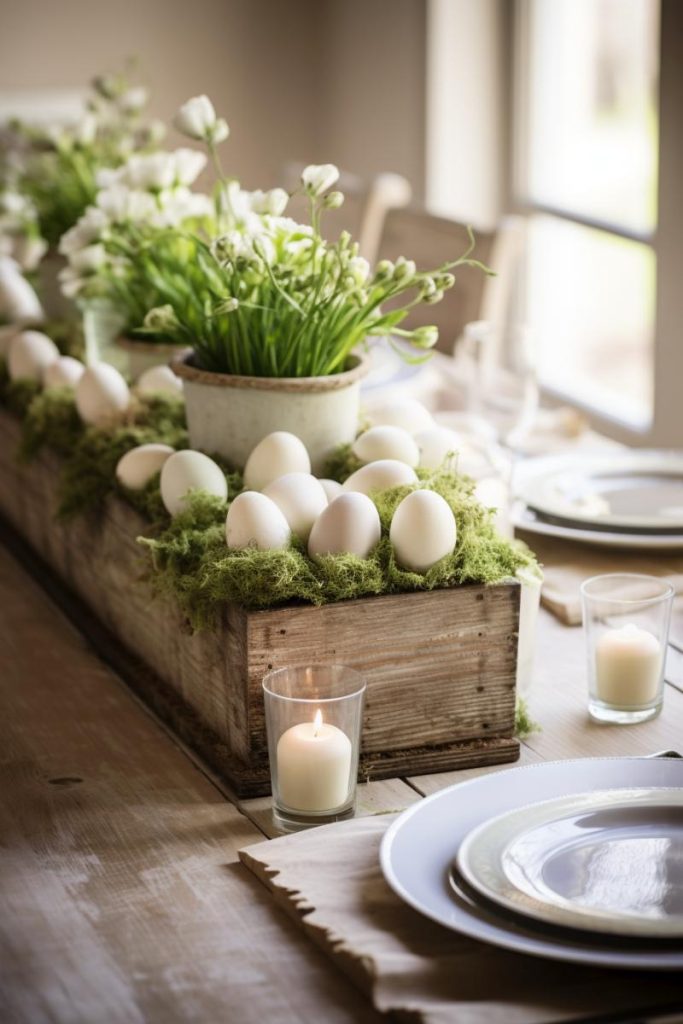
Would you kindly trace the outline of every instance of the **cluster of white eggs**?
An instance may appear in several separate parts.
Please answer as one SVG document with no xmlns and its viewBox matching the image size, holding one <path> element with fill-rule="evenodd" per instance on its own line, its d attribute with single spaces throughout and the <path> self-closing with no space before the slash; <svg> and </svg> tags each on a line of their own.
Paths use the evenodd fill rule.
<svg viewBox="0 0 683 1024">
<path fill-rule="evenodd" d="M 26 330 L 15 334 L 9 339 L 7 353 L 8 374 L 12 380 L 27 379 L 41 383 L 45 388 L 64 387 L 72 388 L 78 414 L 84 423 L 97 426 L 110 422 L 125 413 L 131 402 L 131 392 L 125 379 L 115 367 L 105 362 L 96 362 L 86 367 L 81 361 L 70 356 L 61 355 L 56 345 L 46 334 L 33 330 Z M 146 370 L 135 383 L 134 390 L 139 394 L 164 392 L 176 395 L 182 392 L 183 383 L 167 365 L 156 365 Z"/>
<path fill-rule="evenodd" d="M 283 430 L 266 435 L 252 451 L 244 469 L 245 490 L 230 503 L 225 526 L 227 548 L 233 550 L 245 549 L 276 550 L 288 547 L 293 534 L 306 545 L 309 557 L 349 553 L 365 559 L 381 539 L 380 515 L 370 495 L 397 485 L 418 483 L 415 467 L 439 465 L 459 441 L 454 432 L 437 427 L 426 410 L 418 402 L 380 408 L 372 416 L 373 424 L 353 445 L 354 454 L 365 464 L 342 484 L 313 476 L 309 455 L 301 439 Z M 141 489 L 159 471 L 162 502 L 172 517 L 182 511 L 189 493 L 201 491 L 227 501 L 228 489 L 224 473 L 208 455 L 192 450 L 174 451 L 166 445 L 147 445 L 134 448 L 121 458 L 116 470 L 119 482 L 130 489 Z M 455 550 L 457 522 L 448 503 L 434 491 L 416 488 L 399 503 L 391 522 L 390 537 L 397 561 L 404 569 L 422 573 Z M 401 417 L 406 424 L 420 427 L 413 433 L 392 421 Z"/>
</svg>

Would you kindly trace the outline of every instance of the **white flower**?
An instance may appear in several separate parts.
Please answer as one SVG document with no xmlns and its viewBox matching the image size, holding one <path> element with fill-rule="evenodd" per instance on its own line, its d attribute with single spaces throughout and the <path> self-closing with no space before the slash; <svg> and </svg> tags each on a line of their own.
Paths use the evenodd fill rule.
<svg viewBox="0 0 683 1024">
<path fill-rule="evenodd" d="M 228 137 L 229 131 L 227 123 L 222 119 L 217 118 L 215 110 L 211 101 L 206 95 L 200 95 L 189 100 L 179 108 L 173 122 L 178 131 L 193 139 L 217 143 Z"/>
<path fill-rule="evenodd" d="M 160 333 L 171 332 L 179 325 L 173 308 L 170 303 L 162 306 L 156 307 L 148 311 L 144 319 L 144 326 L 149 329 Z"/>
<path fill-rule="evenodd" d="M 69 256 L 69 262 L 71 267 L 80 273 L 96 272 L 107 260 L 107 254 L 105 248 L 101 243 L 97 243 L 72 252 Z"/>
<path fill-rule="evenodd" d="M 241 188 L 238 181 L 234 180 L 229 182 L 222 191 L 222 205 L 229 216 L 229 224 L 251 234 L 255 234 L 263 230 L 263 224 L 260 216 L 254 213 L 252 206 L 252 194 Z"/>
<path fill-rule="evenodd" d="M 88 245 L 99 238 L 110 222 L 103 210 L 90 206 L 74 226 L 61 237 L 59 244 L 60 253 L 67 255 Z"/>
<path fill-rule="evenodd" d="M 138 86 L 127 89 L 118 99 L 118 103 L 121 109 L 127 112 L 132 113 L 136 112 L 143 108 L 146 104 L 148 99 L 148 90 L 143 86 Z"/>
<path fill-rule="evenodd" d="M 149 220 L 155 214 L 157 207 L 153 196 L 146 192 L 132 190 L 121 184 L 116 184 L 111 187 L 100 192 L 97 197 L 97 205 L 112 221 L 121 223 L 126 221 L 137 222 Z"/>
<path fill-rule="evenodd" d="M 357 285 L 362 285 L 368 278 L 370 270 L 370 266 L 367 260 L 362 257 L 357 256 L 348 261 L 348 270 Z"/>
<path fill-rule="evenodd" d="M 179 148 L 173 154 L 175 176 L 175 180 L 178 185 L 188 186 L 194 183 L 194 182 L 205 167 L 207 162 L 207 158 L 205 154 L 197 150 L 186 148 Z"/>
<path fill-rule="evenodd" d="M 87 113 L 77 125 L 75 131 L 75 137 L 78 142 L 83 145 L 91 145 L 94 141 L 97 133 L 98 123 L 96 116 L 91 113 Z"/>
<path fill-rule="evenodd" d="M 276 216 L 281 216 L 284 212 L 289 200 L 289 195 L 283 188 L 275 188 L 266 192 L 258 190 L 251 193 L 251 208 L 254 213 Z"/>
<path fill-rule="evenodd" d="M 170 188 L 174 183 L 176 170 L 174 156 L 170 153 L 161 151 L 156 153 L 146 154 L 134 154 L 128 161 L 119 180 L 130 188 L 142 190 Z"/>
<path fill-rule="evenodd" d="M 304 169 L 301 178 L 304 187 L 308 194 L 314 197 L 320 196 L 334 185 L 339 179 L 340 173 L 337 167 L 331 164 L 323 165 L 310 165 Z"/>
<path fill-rule="evenodd" d="M 150 218 L 150 224 L 156 227 L 174 227 L 191 218 L 210 217 L 214 212 L 214 205 L 212 199 L 204 194 L 192 192 L 183 185 L 165 193 L 160 193 L 159 198 L 160 207 L 154 216 Z"/>
<path fill-rule="evenodd" d="M 122 175 L 125 168 L 100 168 L 95 173 L 95 181 L 98 189 L 103 189 L 108 188 L 121 180 Z"/>
<path fill-rule="evenodd" d="M 12 214 L 21 214 L 29 211 L 29 204 L 27 198 L 18 192 L 6 191 L 0 197 L 0 203 L 5 212 Z"/>
</svg>

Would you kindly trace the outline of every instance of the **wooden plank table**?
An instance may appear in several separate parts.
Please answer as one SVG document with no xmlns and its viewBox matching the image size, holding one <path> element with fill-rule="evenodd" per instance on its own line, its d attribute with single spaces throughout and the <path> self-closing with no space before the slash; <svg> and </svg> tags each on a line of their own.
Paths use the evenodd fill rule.
<svg viewBox="0 0 683 1024">
<path fill-rule="evenodd" d="M 234 806 L 217 784 L 138 702 L 8 551 L 0 547 L 0 787 L 0 1019 L 4 1023 L 81 1022 L 270 1021 L 376 1021 L 381 1017 L 285 916 L 236 858 L 237 849 L 272 833 L 268 800 L 257 799 Z M 587 720 L 581 630 L 564 626 L 542 612 L 531 712 L 543 728 L 523 743 L 523 761 L 590 755 L 642 754 L 683 745 L 683 692 L 668 686 L 663 714 L 652 722 L 625 729 L 594 725 Z M 400 810 L 428 793 L 491 768 L 366 784 L 358 791 L 361 815 Z"/>
</svg>

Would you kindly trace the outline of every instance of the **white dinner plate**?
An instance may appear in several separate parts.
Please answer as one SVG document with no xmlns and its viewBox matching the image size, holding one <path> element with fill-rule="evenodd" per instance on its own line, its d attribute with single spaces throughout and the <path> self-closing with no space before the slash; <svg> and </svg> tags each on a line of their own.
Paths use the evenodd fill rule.
<svg viewBox="0 0 683 1024">
<path fill-rule="evenodd" d="M 626 532 L 613 532 L 606 530 L 596 530 L 547 521 L 530 509 L 521 500 L 513 503 L 510 515 L 510 522 L 515 529 L 524 530 L 534 534 L 562 539 L 593 546 L 628 550 L 657 551 L 672 551 L 683 550 L 683 532 L 670 534 Z"/>
<path fill-rule="evenodd" d="M 683 454 L 673 451 L 625 451 L 594 455 L 567 454 L 530 460 L 520 467 L 515 482 L 515 492 L 531 509 L 570 525 L 617 530 L 663 530 L 683 532 Z"/>
<path fill-rule="evenodd" d="M 451 867 L 460 845 L 472 830 L 491 818 L 538 801 L 597 791 L 683 786 L 683 759 L 611 758 L 589 758 L 530 765 L 493 773 L 447 788 L 411 806 L 391 825 L 382 842 L 380 857 L 383 873 L 391 888 L 414 909 L 449 929 L 510 950 L 558 960 L 620 968 L 646 970 L 683 970 L 683 945 L 597 935 L 554 929 L 481 905 L 451 883 Z"/>
<path fill-rule="evenodd" d="M 480 894 L 508 910 L 551 924 L 628 936 L 683 939 L 683 789 L 642 788 L 633 790 L 613 790 L 562 797 L 510 812 L 481 825 L 467 836 L 457 852 L 457 869 L 463 879 Z"/>
</svg>

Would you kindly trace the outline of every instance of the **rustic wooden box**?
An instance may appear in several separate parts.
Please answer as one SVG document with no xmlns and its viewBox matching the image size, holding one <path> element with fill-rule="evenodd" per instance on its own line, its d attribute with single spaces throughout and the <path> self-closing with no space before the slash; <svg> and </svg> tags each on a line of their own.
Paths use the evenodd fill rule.
<svg viewBox="0 0 683 1024">
<path fill-rule="evenodd" d="M 261 682 L 267 670 L 293 664 L 336 662 L 351 665 L 365 674 L 368 683 L 361 758 L 361 777 L 369 779 L 431 772 L 516 760 L 519 743 L 513 738 L 519 585 L 471 586 L 439 591 L 367 598 L 317 608 L 300 604 L 251 613 L 229 605 L 219 631 L 192 634 L 175 604 L 151 598 L 143 579 L 146 558 L 136 541 L 146 524 L 128 504 L 110 497 L 103 512 L 64 524 L 54 520 L 60 464 L 49 451 L 28 465 L 18 465 L 15 455 L 20 433 L 19 421 L 0 409 L 0 512 L 78 600 L 72 613 L 85 633 L 95 633 L 96 644 L 147 702 L 241 796 L 259 795 L 270 791 Z"/>
</svg>

